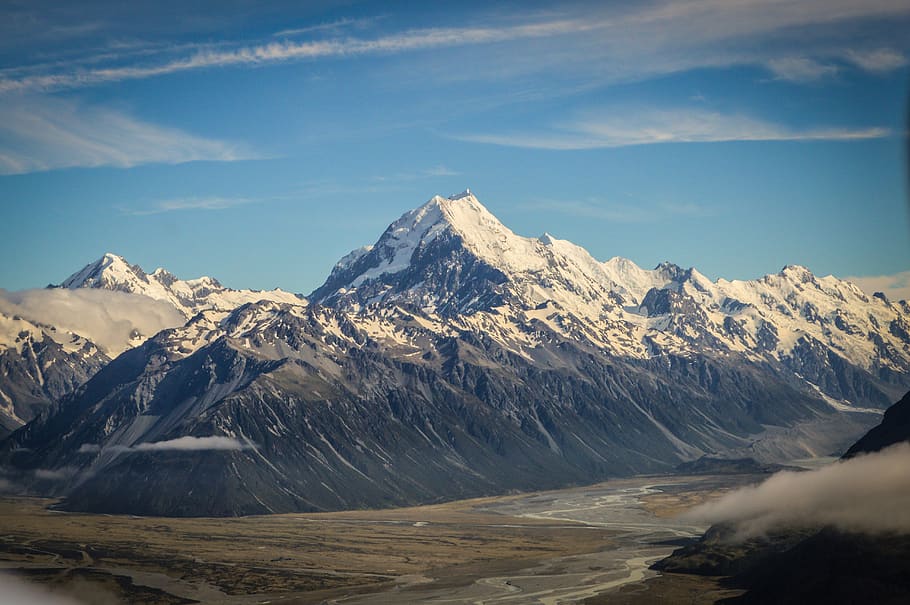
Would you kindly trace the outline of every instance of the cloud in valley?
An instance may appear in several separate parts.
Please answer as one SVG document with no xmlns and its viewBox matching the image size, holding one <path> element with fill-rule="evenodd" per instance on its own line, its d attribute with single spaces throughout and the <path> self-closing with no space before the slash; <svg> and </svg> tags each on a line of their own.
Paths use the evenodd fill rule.
<svg viewBox="0 0 910 605">
<path fill-rule="evenodd" d="M 250 449 L 251 447 L 234 438 L 223 436 L 215 436 L 201 437 L 186 436 L 166 441 L 141 443 L 130 448 L 135 451 L 192 451 L 215 450 L 235 450 Z"/>
<path fill-rule="evenodd" d="M 56 469 L 36 469 L 34 473 L 37 479 L 55 481 L 60 481 L 68 479 L 78 473 L 78 468 L 70 466 L 66 466 Z"/>
<path fill-rule="evenodd" d="M 204 437 L 185 436 L 174 439 L 154 442 L 144 442 L 131 446 L 114 445 L 101 448 L 98 444 L 86 443 L 81 445 L 78 451 L 80 453 L 97 453 L 103 450 L 118 453 L 168 451 L 236 451 L 248 449 L 255 449 L 255 446 L 242 442 L 235 438 L 224 436 L 208 436 Z"/>
<path fill-rule="evenodd" d="M 740 489 L 717 500 L 699 506 L 683 516 L 692 521 L 735 524 L 739 537 L 757 536 L 777 528 L 832 525 L 846 531 L 870 532 L 910 532 L 910 443 L 901 443 L 880 452 L 838 462 L 817 470 L 805 472 L 779 472 L 758 486 Z"/>
<path fill-rule="evenodd" d="M 11 573 L 4 571 L 0 571 L 0 605 L 83 605 L 88 602 L 97 605 L 113 605 L 120 602 L 116 595 L 95 584 L 77 578 L 68 582 L 66 588 L 59 588 L 52 591 L 44 587 L 33 584 Z M 73 596 L 62 594 L 64 590 L 71 592 Z"/>
<path fill-rule="evenodd" d="M 55 326 L 58 331 L 69 331 L 89 339 L 111 356 L 117 355 L 128 347 L 134 330 L 148 338 L 161 330 L 182 325 L 186 319 L 170 304 L 141 295 L 103 290 L 54 288 L 27 290 L 11 292 L 0 289 L 0 312 L 10 316 L 16 315 L 35 323 Z"/>
</svg>

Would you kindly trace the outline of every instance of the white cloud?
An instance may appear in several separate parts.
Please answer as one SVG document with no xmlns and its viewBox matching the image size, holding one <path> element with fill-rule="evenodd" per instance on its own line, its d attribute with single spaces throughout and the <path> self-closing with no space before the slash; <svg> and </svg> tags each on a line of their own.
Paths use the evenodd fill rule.
<svg viewBox="0 0 910 605">
<path fill-rule="evenodd" d="M 715 212 L 713 209 L 693 203 L 660 203 L 656 204 L 639 201 L 633 204 L 623 204 L 601 199 L 591 199 L 583 201 L 544 200 L 521 205 L 524 210 L 544 210 L 550 213 L 556 212 L 572 216 L 595 219 L 618 223 L 647 223 L 678 219 L 682 217 L 699 217 L 711 215 Z"/>
<path fill-rule="evenodd" d="M 251 446 L 242 443 L 234 438 L 223 436 L 217 436 L 199 437 L 186 436 L 166 441 L 139 443 L 131 448 L 135 451 L 164 451 L 168 450 L 187 451 L 220 450 L 236 450 L 251 449 Z"/>
<path fill-rule="evenodd" d="M 405 172 L 379 176 L 373 178 L 374 181 L 383 182 L 412 181 L 441 177 L 458 176 L 461 174 L 443 165 L 438 165 L 427 169 L 414 172 Z"/>
<path fill-rule="evenodd" d="M 76 467 L 66 466 L 56 469 L 37 469 L 33 472 L 36 478 L 44 480 L 59 481 L 71 478 L 79 471 Z"/>
<path fill-rule="evenodd" d="M 843 530 L 869 532 L 910 532 L 910 443 L 901 443 L 880 452 L 838 462 L 814 471 L 777 473 L 758 486 L 740 489 L 717 500 L 699 506 L 683 516 L 689 519 L 713 523 L 734 523 L 739 537 L 757 536 L 778 527 L 809 527 L 833 525 Z"/>
<path fill-rule="evenodd" d="M 209 197 L 198 197 L 180 198 L 157 201 L 144 208 L 121 208 L 122 213 L 130 215 L 141 216 L 177 211 L 196 210 L 221 210 L 257 202 L 258 200 L 247 198 L 233 198 L 213 196 Z"/>
<path fill-rule="evenodd" d="M 297 28 L 285 29 L 272 34 L 273 37 L 287 37 L 296 36 L 318 32 L 331 32 L 336 33 L 345 29 L 363 29 L 381 19 L 381 17 L 354 18 L 343 18 L 330 22 Z"/>
<path fill-rule="evenodd" d="M 799 141 L 816 140 L 843 141 L 881 138 L 890 135 L 889 131 L 882 128 L 797 130 L 741 114 L 727 114 L 696 109 L 644 110 L 637 108 L 621 108 L 573 120 L 541 132 L 453 135 L 453 139 L 506 146 L 560 150 L 605 148 L 664 143 L 699 143 L 741 141 Z"/>
<path fill-rule="evenodd" d="M 156 65 L 140 66 L 119 66 L 99 68 L 67 73 L 42 74 L 0 79 L 0 93 L 39 90 L 43 91 L 76 88 L 104 83 L 153 77 L 185 71 L 216 67 L 269 64 L 289 61 L 374 54 L 387 54 L 447 47 L 490 43 L 510 40 L 543 37 L 591 30 L 600 27 L 599 23 L 582 20 L 562 20 L 550 22 L 521 24 L 502 28 L 485 27 L 463 28 L 435 28 L 412 30 L 388 36 L 371 39 L 348 38 L 342 39 L 298 42 L 284 41 L 241 47 L 231 50 L 205 49 L 191 55 Z"/>
<path fill-rule="evenodd" d="M 85 443 L 80 446 L 78 453 L 96 453 L 107 450 L 118 453 L 166 451 L 237 451 L 249 449 L 255 449 L 255 446 L 240 441 L 234 438 L 225 436 L 212 436 L 202 437 L 184 436 L 170 440 L 153 442 L 143 442 L 130 446 L 115 445 L 104 447 L 91 443 Z"/>
<path fill-rule="evenodd" d="M 291 61 L 401 53 L 522 41 L 543 41 L 558 37 L 563 45 L 557 52 L 497 53 L 471 71 L 501 70 L 500 60 L 527 70 L 556 69 L 562 71 L 580 66 L 603 76 L 646 78 L 652 75 L 696 68 L 735 65 L 776 65 L 781 74 L 804 75 L 822 70 L 812 57 L 794 60 L 774 45 L 760 43 L 767 37 L 799 28 L 832 26 L 865 19 L 880 19 L 910 15 L 906 0 L 804 0 L 798 3 L 787 0 L 693 0 L 669 1 L 623 6 L 563 8 L 561 13 L 540 14 L 518 20 L 504 20 L 496 14 L 483 16 L 485 26 L 443 27 L 406 30 L 372 38 L 348 37 L 298 41 L 281 40 L 231 48 L 198 47 L 196 51 L 156 63 L 134 64 L 114 64 L 87 69 L 47 71 L 39 68 L 30 73 L 0 77 L 0 92 L 67 89 L 215 67 L 264 65 Z M 345 21 L 277 32 L 279 36 L 299 35 L 357 24 Z M 811 49 L 827 56 L 844 50 L 833 43 Z M 855 60 L 859 68 L 881 65 L 881 61 Z M 854 50 L 862 57 L 869 49 L 859 48 Z"/>
<path fill-rule="evenodd" d="M 803 57 L 787 57 L 769 60 L 768 67 L 777 79 L 795 82 L 812 82 L 837 74 L 839 70 L 837 66 L 830 64 L 825 64 L 815 60 Z"/>
<path fill-rule="evenodd" d="M 910 270 L 889 275 L 869 276 L 848 276 L 843 279 L 854 283 L 867 293 L 872 295 L 876 292 L 882 292 L 887 295 L 890 300 L 906 300 L 910 301 Z"/>
<path fill-rule="evenodd" d="M 36 586 L 3 570 L 0 574 L 0 601 L 3 605 L 32 605 L 39 603 L 46 605 L 80 605 L 82 601 L 60 594 L 52 592 L 43 587 Z M 110 603 L 114 595 L 106 595 L 106 600 L 95 601 L 101 603 Z M 93 595 L 97 598 L 101 593 Z"/>
<path fill-rule="evenodd" d="M 55 326 L 59 330 L 72 332 L 89 339 L 108 354 L 114 356 L 128 348 L 134 330 L 148 338 L 163 329 L 181 326 L 186 319 L 169 303 L 153 299 L 142 295 L 104 290 L 51 288 L 10 292 L 0 289 L 0 311 L 7 315 L 17 315 L 36 323 Z"/>
<path fill-rule="evenodd" d="M 886 48 L 863 51 L 850 50 L 846 52 L 846 59 L 863 69 L 867 71 L 883 73 L 904 67 L 910 63 L 907 56 L 900 52 L 893 49 Z"/>
<path fill-rule="evenodd" d="M 239 146 L 190 134 L 180 130 L 143 122 L 122 112 L 98 107 L 91 107 L 57 98 L 17 98 L 0 103 L 0 174 L 16 174 L 71 167 L 91 167 L 104 166 L 127 167 L 148 163 L 180 163 L 199 160 L 230 161 L 251 158 L 251 154 Z"/>
</svg>

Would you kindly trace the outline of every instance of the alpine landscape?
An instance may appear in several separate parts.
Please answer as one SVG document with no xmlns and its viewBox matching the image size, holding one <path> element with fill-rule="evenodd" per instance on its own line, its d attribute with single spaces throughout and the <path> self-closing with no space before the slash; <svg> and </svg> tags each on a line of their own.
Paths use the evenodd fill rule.
<svg viewBox="0 0 910 605">
<path fill-rule="evenodd" d="M 0 297 L 0 603 L 485 603 L 902 603 L 910 596 L 910 302 L 910 236 L 906 199 L 906 4 L 754 1 L 745 3 L 675 2 L 425 8 L 359 3 L 195 5 L 178 9 L 176 30 L 162 6 L 89 3 L 79 15 L 64 3 L 13 3 L 3 9 L 9 42 L 0 42 L 0 191 L 3 256 Z M 878 113 L 856 112 L 859 97 Z"/>
</svg>

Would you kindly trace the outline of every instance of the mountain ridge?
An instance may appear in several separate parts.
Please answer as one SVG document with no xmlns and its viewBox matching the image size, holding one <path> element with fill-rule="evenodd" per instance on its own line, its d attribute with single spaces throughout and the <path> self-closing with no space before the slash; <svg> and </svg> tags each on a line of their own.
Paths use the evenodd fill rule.
<svg viewBox="0 0 910 605">
<path fill-rule="evenodd" d="M 161 266 L 151 273 L 147 273 L 138 265 L 131 265 L 121 256 L 108 252 L 99 259 L 90 263 L 64 280 L 58 287 L 69 289 L 92 288 L 139 294 L 168 302 L 188 318 L 203 310 L 211 309 L 228 310 L 249 302 L 260 300 L 278 300 L 293 303 L 303 300 L 301 296 L 278 289 L 264 291 L 250 290 L 236 290 L 223 286 L 217 279 L 206 276 L 188 280 L 181 280 Z"/>
<path fill-rule="evenodd" d="M 3 444 L 0 460 L 16 469 L 16 480 L 33 492 L 64 497 L 68 509 L 146 514 L 246 514 L 413 504 L 518 489 L 538 489 L 643 472 L 660 472 L 705 455 L 748 456 L 768 463 L 842 449 L 875 422 L 896 393 L 910 386 L 910 344 L 901 336 L 908 310 L 830 276 L 819 278 L 797 265 L 754 281 L 711 281 L 697 271 L 663 263 L 650 272 L 619 256 L 602 263 L 574 244 L 548 235 L 530 239 L 513 234 L 467 192 L 452 198 L 435 197 L 393 222 L 375 243 L 346 256 L 308 299 L 257 300 L 222 309 L 202 295 L 185 305 L 188 322 L 161 332 L 116 359 Z M 175 449 L 184 437 L 197 444 L 230 442 L 237 447 Z M 192 485 L 208 485 L 221 500 L 185 491 Z M 68 477 L 49 483 L 47 471 L 66 467 Z"/>
</svg>

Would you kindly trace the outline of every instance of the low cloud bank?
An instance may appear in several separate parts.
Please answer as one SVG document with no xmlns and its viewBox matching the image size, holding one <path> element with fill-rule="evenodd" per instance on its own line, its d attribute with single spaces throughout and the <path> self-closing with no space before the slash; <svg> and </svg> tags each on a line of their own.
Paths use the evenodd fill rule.
<svg viewBox="0 0 910 605">
<path fill-rule="evenodd" d="M 76 467 L 68 466 L 57 469 L 36 469 L 34 474 L 37 479 L 56 481 L 69 479 L 79 472 Z"/>
<path fill-rule="evenodd" d="M 832 525 L 846 531 L 872 533 L 891 532 L 910 533 L 910 443 L 901 443 L 880 452 L 842 461 L 814 471 L 777 473 L 758 486 L 740 489 L 717 500 L 699 506 L 684 515 L 686 519 L 698 522 L 735 524 L 739 538 L 757 536 L 777 528 Z"/>
<path fill-rule="evenodd" d="M 45 587 L 30 583 L 18 576 L 5 571 L 0 571 L 0 605 L 84 605 L 88 603 L 95 605 L 118 605 L 121 601 L 116 594 L 108 591 L 102 586 L 77 577 L 69 579 L 64 586 L 57 586 L 52 590 Z"/>
<path fill-rule="evenodd" d="M 54 288 L 27 290 L 11 292 L 0 289 L 0 311 L 8 315 L 17 315 L 32 322 L 53 325 L 59 330 L 71 331 L 89 339 L 111 356 L 115 356 L 129 348 L 132 334 L 136 331 L 148 338 L 163 329 L 177 327 L 185 323 L 185 318 L 171 304 L 141 295 L 107 290 Z"/>
<path fill-rule="evenodd" d="M 159 451 L 172 450 L 189 451 L 212 450 L 237 450 L 248 449 L 251 447 L 231 437 L 221 436 L 199 437 L 185 436 L 176 439 L 158 442 L 141 443 L 131 448 L 135 451 Z"/>
<path fill-rule="evenodd" d="M 235 451 L 247 449 L 255 449 L 252 445 L 244 443 L 234 438 L 225 436 L 215 436 L 201 437 L 185 436 L 170 440 L 154 442 L 145 442 L 130 446 L 124 446 L 116 445 L 105 447 L 89 443 L 81 444 L 78 453 L 97 453 L 103 449 L 115 452 L 177 451 L 191 451 L 222 450 Z"/>
</svg>

